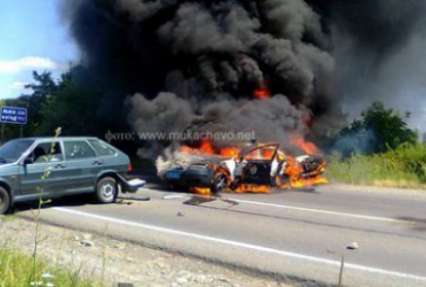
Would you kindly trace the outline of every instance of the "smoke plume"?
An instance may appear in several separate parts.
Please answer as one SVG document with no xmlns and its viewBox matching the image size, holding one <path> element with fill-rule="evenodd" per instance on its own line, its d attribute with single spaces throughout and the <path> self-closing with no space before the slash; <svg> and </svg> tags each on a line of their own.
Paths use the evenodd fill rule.
<svg viewBox="0 0 426 287">
<path fill-rule="evenodd" d="M 323 17 L 329 27 L 333 45 L 332 53 L 336 63 L 336 93 L 341 95 L 341 105 L 348 114 L 352 117 L 356 116 L 373 101 L 378 100 L 402 112 L 408 111 L 412 113 L 411 123 L 412 127 L 424 130 L 426 121 L 426 84 L 424 76 L 426 71 L 426 65 L 423 59 L 426 57 L 426 22 L 424 16 L 426 12 L 426 2 L 414 0 L 398 1 L 400 0 L 344 1 L 335 0 L 329 1 L 321 0 L 310 1 Z"/>
<path fill-rule="evenodd" d="M 254 130 L 259 140 L 273 140 L 286 143 L 290 132 L 314 137 L 332 133 L 343 123 L 340 108 L 344 108 L 353 115 L 373 100 L 380 99 L 398 104 L 405 100 L 401 96 L 402 91 L 418 95 L 417 89 L 425 88 L 419 77 L 426 69 L 417 58 L 425 53 L 424 22 L 420 16 L 426 11 L 424 1 L 376 0 L 364 1 L 312 0 L 264 0 L 260 1 L 226 0 L 80 0 L 64 2 L 64 9 L 73 34 L 82 52 L 82 64 L 97 77 L 99 83 L 107 92 L 101 109 L 108 118 L 118 108 L 129 112 L 128 121 L 136 131 L 184 131 L 188 129 L 227 131 Z M 271 93 L 271 98 L 260 101 L 252 97 L 255 89 L 267 87 Z"/>
</svg>

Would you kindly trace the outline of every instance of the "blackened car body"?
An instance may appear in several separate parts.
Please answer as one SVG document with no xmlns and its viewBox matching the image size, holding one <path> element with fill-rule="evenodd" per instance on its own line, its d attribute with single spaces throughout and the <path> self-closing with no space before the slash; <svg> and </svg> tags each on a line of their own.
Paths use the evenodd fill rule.
<svg viewBox="0 0 426 287">
<path fill-rule="evenodd" d="M 227 190 L 236 190 L 240 185 L 246 185 L 287 186 L 291 186 L 293 180 L 305 180 L 321 176 L 325 170 L 325 163 L 324 159 L 318 156 L 305 155 L 294 158 L 293 166 L 297 169 L 297 174 L 290 176 L 287 171 L 290 166 L 289 159 L 284 152 L 280 149 L 280 145 L 275 143 L 250 146 L 242 150 L 240 156 L 231 158 L 217 162 L 217 159 L 205 159 L 204 161 L 193 163 L 186 167 L 178 166 L 167 170 L 162 176 L 165 181 L 173 188 L 186 188 L 194 187 L 209 188 L 214 193 L 218 193 Z"/>
<path fill-rule="evenodd" d="M 54 138 L 26 138 L 11 140 L 0 147 L 0 214 L 6 213 L 14 203 L 42 198 L 55 198 L 74 194 L 93 193 L 100 203 L 111 203 L 115 201 L 119 192 L 134 192 L 144 185 L 144 181 L 137 178 L 129 179 L 128 172 L 132 169 L 129 157 L 118 149 L 99 139 L 91 137 L 58 137 Z"/>
</svg>

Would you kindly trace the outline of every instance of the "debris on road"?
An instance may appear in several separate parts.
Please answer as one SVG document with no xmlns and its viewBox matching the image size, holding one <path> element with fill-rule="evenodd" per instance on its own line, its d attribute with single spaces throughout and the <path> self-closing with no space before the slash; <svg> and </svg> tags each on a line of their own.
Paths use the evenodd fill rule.
<svg viewBox="0 0 426 287">
<path fill-rule="evenodd" d="M 148 196 L 141 195 L 135 194 L 132 195 L 120 196 L 119 199 L 125 201 L 123 202 L 130 201 L 149 201 L 152 199 Z"/>
<path fill-rule="evenodd" d="M 352 242 L 351 244 L 346 247 L 346 249 L 351 250 L 355 250 L 359 249 L 359 244 L 356 242 Z"/>
</svg>

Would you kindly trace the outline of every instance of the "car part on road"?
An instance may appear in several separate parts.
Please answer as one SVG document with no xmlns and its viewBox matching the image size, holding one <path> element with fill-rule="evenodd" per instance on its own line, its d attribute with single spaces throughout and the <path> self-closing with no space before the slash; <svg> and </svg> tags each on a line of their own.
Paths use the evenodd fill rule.
<svg viewBox="0 0 426 287">
<path fill-rule="evenodd" d="M 152 198 L 148 196 L 138 195 L 133 195 L 129 196 L 119 196 L 118 198 L 123 200 L 134 201 L 150 201 L 151 199 Z"/>
<path fill-rule="evenodd" d="M 125 176 L 119 174 L 115 174 L 115 175 L 118 179 L 121 188 L 121 192 L 126 193 L 135 193 L 146 184 L 146 181 L 141 179 L 137 177 L 127 175 Z"/>
</svg>

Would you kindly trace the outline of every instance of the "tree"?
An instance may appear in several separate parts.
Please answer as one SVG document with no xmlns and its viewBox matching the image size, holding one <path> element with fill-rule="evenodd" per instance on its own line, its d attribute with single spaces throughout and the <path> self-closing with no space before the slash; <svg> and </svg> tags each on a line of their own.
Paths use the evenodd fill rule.
<svg viewBox="0 0 426 287">
<path fill-rule="evenodd" d="M 6 100 L 6 105 L 24 107 L 28 108 L 29 123 L 24 127 L 24 136 L 51 136 L 57 127 L 62 127 L 63 135 L 88 135 L 104 137 L 107 131 L 117 131 L 124 132 L 129 129 L 122 99 L 123 92 L 107 88 L 108 86 L 97 80 L 96 74 L 81 66 L 76 66 L 66 72 L 58 79 L 53 79 L 49 72 L 41 73 L 33 72 L 33 82 L 25 86 L 31 92 L 16 99 Z M 4 140 L 19 137 L 21 127 L 7 124 L 4 128 Z M 124 149 L 129 148 L 133 149 L 133 143 L 123 143 Z M 111 98 L 111 94 L 117 96 Z"/>
<path fill-rule="evenodd" d="M 33 71 L 33 82 L 24 86 L 32 92 L 13 99 L 7 100 L 3 105 L 24 107 L 28 109 L 28 123 L 24 128 L 24 136 L 46 136 L 51 135 L 58 126 L 62 126 L 65 134 L 71 135 L 94 134 L 93 131 L 103 131 L 98 125 L 100 121 L 96 118 L 97 102 L 97 94 L 88 88 L 78 84 L 71 71 L 63 74 L 58 80 L 54 80 L 49 72 L 39 73 Z M 20 131 L 20 127 L 16 125 L 5 125 L 3 128 L 4 140 L 19 137 Z"/>
<path fill-rule="evenodd" d="M 410 114 L 406 113 L 404 118 L 396 111 L 390 108 L 386 108 L 383 103 L 375 102 L 365 111 L 361 115 L 361 119 L 355 120 L 347 127 L 342 130 L 339 134 L 336 142 L 341 150 L 343 146 L 341 143 L 345 143 L 343 148 L 345 153 L 357 151 L 355 147 L 362 145 L 361 151 L 365 153 L 376 153 L 385 152 L 391 149 L 394 149 L 403 144 L 415 144 L 417 141 L 417 133 L 409 128 L 406 120 L 409 118 Z M 349 147 L 347 143 L 353 143 L 354 141 L 356 144 Z"/>
<path fill-rule="evenodd" d="M 411 116 L 407 112 L 404 119 L 399 113 L 392 109 L 386 109 L 383 104 L 379 102 L 375 102 L 369 109 L 362 114 L 363 120 L 363 124 L 366 129 L 370 129 L 374 131 L 377 141 L 377 145 L 376 150 L 379 152 L 383 152 L 389 149 L 394 149 L 405 143 L 414 144 L 417 142 L 417 133 L 409 128 L 406 120 Z"/>
<path fill-rule="evenodd" d="M 56 92 L 57 85 L 49 72 L 37 73 L 39 72 L 33 72 L 33 78 L 34 82 L 25 86 L 26 88 L 31 90 L 31 94 L 24 94 L 17 98 L 4 100 L 0 105 L 7 106 L 14 106 L 23 107 L 28 109 L 28 123 L 24 126 L 9 124 L 2 124 L 1 131 L 2 136 L 2 141 L 5 141 L 11 138 L 15 138 L 20 136 L 22 128 L 24 136 L 30 136 L 37 135 L 36 131 L 37 131 L 42 121 L 41 108 L 43 103 L 45 102 L 48 95 Z"/>
<path fill-rule="evenodd" d="M 45 134 L 50 132 L 59 126 L 63 128 L 64 134 L 69 135 L 74 135 L 91 134 L 98 129 L 98 120 L 96 117 L 96 108 L 97 104 L 95 95 L 95 92 L 81 86 L 75 81 L 70 73 L 66 73 L 60 78 L 57 88 L 55 92 L 47 96 L 41 107 L 42 123 L 38 131 Z"/>
</svg>

